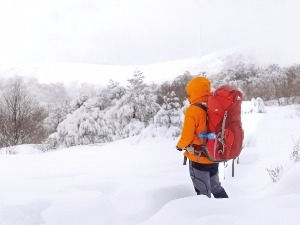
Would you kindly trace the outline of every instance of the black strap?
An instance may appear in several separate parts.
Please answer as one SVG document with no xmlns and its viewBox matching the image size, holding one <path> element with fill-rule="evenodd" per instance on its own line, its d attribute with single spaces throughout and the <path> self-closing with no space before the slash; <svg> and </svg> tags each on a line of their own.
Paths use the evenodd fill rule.
<svg viewBox="0 0 300 225">
<path fill-rule="evenodd" d="M 201 108 L 202 109 L 206 112 L 207 112 L 207 105 L 206 105 L 199 103 L 193 103 L 191 104 Z M 208 118 L 206 121 L 206 131 L 208 128 Z M 206 146 L 206 141 L 208 140 L 204 139 L 204 143 Z"/>
<path fill-rule="evenodd" d="M 194 103 L 191 105 L 193 105 L 197 106 L 201 108 L 205 111 L 207 112 L 207 106 L 203 104 L 199 103 Z"/>
<path fill-rule="evenodd" d="M 183 165 L 186 165 L 187 163 L 187 158 L 188 157 L 184 156 Z"/>
</svg>

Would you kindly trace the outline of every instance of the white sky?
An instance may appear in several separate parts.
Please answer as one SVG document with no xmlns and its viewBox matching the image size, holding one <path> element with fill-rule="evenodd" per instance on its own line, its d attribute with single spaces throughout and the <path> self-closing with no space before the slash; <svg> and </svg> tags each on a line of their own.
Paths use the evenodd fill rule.
<svg viewBox="0 0 300 225">
<path fill-rule="evenodd" d="M 300 2 L 295 0 L 171 0 L 27 0 L 0 0 L 0 64 L 44 63 L 63 62 L 72 62 L 106 64 L 146 64 L 195 57 L 217 50 L 230 47 L 242 46 L 249 49 L 262 59 L 271 60 L 281 63 L 291 63 L 298 62 L 300 57 L 300 30 L 298 29 Z"/>
</svg>

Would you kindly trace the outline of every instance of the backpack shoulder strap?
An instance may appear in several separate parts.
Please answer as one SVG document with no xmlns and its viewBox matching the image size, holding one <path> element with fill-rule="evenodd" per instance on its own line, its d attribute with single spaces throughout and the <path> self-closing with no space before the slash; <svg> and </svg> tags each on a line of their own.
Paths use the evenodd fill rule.
<svg viewBox="0 0 300 225">
<path fill-rule="evenodd" d="M 207 106 L 201 103 L 193 103 L 191 104 L 197 106 L 201 108 L 205 111 L 207 112 Z"/>
<path fill-rule="evenodd" d="M 206 103 L 202 104 L 204 103 L 192 103 L 192 105 L 194 105 L 202 109 L 207 113 L 207 107 Z M 206 120 L 206 129 L 208 129 L 208 117 Z"/>
</svg>

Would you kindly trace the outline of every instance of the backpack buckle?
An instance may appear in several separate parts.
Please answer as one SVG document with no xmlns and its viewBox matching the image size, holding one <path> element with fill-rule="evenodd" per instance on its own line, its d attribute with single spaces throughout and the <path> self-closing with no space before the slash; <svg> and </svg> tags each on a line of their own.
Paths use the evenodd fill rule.
<svg viewBox="0 0 300 225">
<path fill-rule="evenodd" d="M 195 154 L 195 148 L 191 145 L 189 146 L 188 146 L 184 149 L 187 151 L 191 154 Z"/>
</svg>

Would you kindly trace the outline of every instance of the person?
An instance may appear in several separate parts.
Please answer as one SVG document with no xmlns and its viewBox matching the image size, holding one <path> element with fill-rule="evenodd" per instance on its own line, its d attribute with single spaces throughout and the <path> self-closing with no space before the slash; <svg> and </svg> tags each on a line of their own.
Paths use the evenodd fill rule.
<svg viewBox="0 0 300 225">
<path fill-rule="evenodd" d="M 194 104 L 198 104 L 207 105 L 208 96 L 211 94 L 211 82 L 205 77 L 201 77 L 197 76 L 189 81 L 186 86 L 187 97 L 190 104 L 185 111 L 185 115 L 180 139 L 178 141 L 176 148 L 180 151 L 185 150 L 184 155 L 189 161 L 189 173 L 197 195 L 205 195 L 211 198 L 211 193 L 216 198 L 228 198 L 227 193 L 221 185 L 219 178 L 219 163 L 215 163 L 210 160 L 201 152 L 201 148 L 204 142 L 204 138 L 198 137 L 198 135 L 206 131 L 206 111 Z"/>
</svg>

